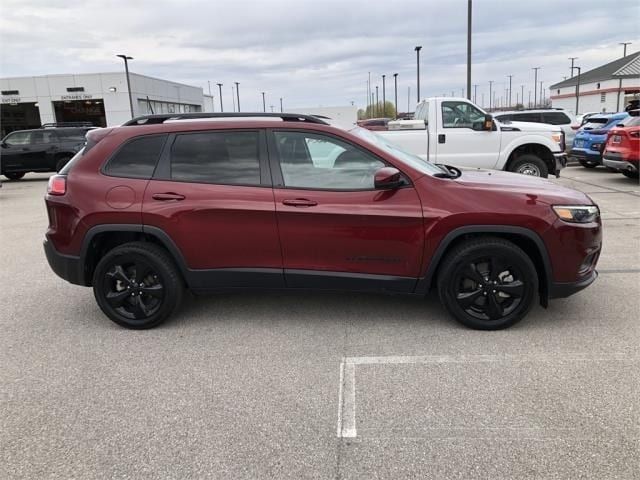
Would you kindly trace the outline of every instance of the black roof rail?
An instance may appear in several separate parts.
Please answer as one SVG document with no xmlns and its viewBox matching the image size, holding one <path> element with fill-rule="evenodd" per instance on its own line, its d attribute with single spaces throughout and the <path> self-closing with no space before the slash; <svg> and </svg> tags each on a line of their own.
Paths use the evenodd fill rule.
<svg viewBox="0 0 640 480">
<path fill-rule="evenodd" d="M 40 128 L 48 128 L 71 127 L 94 127 L 93 123 L 86 121 L 80 121 L 76 122 L 60 122 L 46 123 L 42 124 Z"/>
<path fill-rule="evenodd" d="M 253 112 L 246 112 L 223 113 L 214 112 L 212 113 L 176 113 L 144 115 L 132 119 L 121 125 L 124 126 L 145 125 L 154 124 L 161 124 L 168 120 L 176 120 L 228 118 L 238 118 L 255 117 L 280 118 L 284 121 L 289 121 L 311 123 L 328 125 L 328 123 L 312 115 L 308 115 L 292 113 L 267 113 L 261 112 L 257 113 Z"/>
</svg>

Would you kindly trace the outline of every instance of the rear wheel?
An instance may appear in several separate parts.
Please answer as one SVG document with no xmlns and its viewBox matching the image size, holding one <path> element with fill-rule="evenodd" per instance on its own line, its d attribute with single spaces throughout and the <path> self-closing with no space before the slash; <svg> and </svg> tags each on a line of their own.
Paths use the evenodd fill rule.
<svg viewBox="0 0 640 480">
<path fill-rule="evenodd" d="M 25 172 L 7 172 L 3 174 L 10 180 L 18 180 L 24 177 L 25 176 Z"/>
<path fill-rule="evenodd" d="M 533 154 L 522 155 L 512 162 L 509 168 L 509 171 L 526 175 L 535 176 L 546 178 L 548 177 L 548 167 L 544 161 L 539 157 Z"/>
<path fill-rule="evenodd" d="M 630 178 L 638 179 L 639 178 L 639 174 L 638 171 L 632 172 L 634 171 L 625 170 L 621 170 L 620 172 L 627 177 Z"/>
<path fill-rule="evenodd" d="M 446 309 L 457 321 L 471 328 L 483 330 L 494 330 L 506 328 L 520 321 L 530 310 L 537 295 L 538 287 L 538 276 L 534 265 L 525 252 L 512 243 L 500 238 L 486 237 L 465 242 L 451 250 L 439 268 L 438 285 L 439 296 Z"/>
<path fill-rule="evenodd" d="M 598 165 L 598 163 L 585 160 L 581 160 L 579 161 L 582 166 L 586 168 L 596 168 Z"/>
<path fill-rule="evenodd" d="M 179 308 L 183 295 L 183 284 L 179 273 L 172 260 L 162 248 L 148 242 L 131 242 L 115 248 L 107 253 L 97 264 L 93 278 L 93 288 L 96 301 L 104 313 L 113 321 L 122 326 L 133 329 L 147 329 L 158 325 L 167 319 Z"/>
</svg>

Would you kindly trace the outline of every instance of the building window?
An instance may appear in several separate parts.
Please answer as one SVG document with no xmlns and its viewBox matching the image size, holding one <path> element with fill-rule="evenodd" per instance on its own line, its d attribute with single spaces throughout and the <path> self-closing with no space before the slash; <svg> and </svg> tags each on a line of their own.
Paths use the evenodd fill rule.
<svg viewBox="0 0 640 480">
<path fill-rule="evenodd" d="M 17 90 L 4 90 L 0 92 L 2 93 L 0 94 L 5 95 L 19 95 L 19 91 Z"/>
<path fill-rule="evenodd" d="M 85 91 L 84 87 L 68 87 L 66 88 L 67 92 L 83 92 Z"/>
<path fill-rule="evenodd" d="M 601 93 L 601 95 L 600 99 L 601 103 L 604 103 L 606 100 L 606 93 Z"/>
<path fill-rule="evenodd" d="M 600 82 L 598 82 L 597 85 L 597 89 L 600 89 Z"/>
<path fill-rule="evenodd" d="M 557 92 L 557 94 L 560 94 L 560 89 L 558 89 Z"/>
</svg>

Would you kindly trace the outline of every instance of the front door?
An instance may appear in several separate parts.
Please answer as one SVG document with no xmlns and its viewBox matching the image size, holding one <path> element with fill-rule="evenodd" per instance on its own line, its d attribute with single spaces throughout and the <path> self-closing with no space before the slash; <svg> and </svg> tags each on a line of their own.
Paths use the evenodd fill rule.
<svg viewBox="0 0 640 480">
<path fill-rule="evenodd" d="M 0 154 L 0 159 L 2 163 L 2 172 L 21 171 L 29 171 L 36 162 L 36 155 L 31 147 L 31 141 L 32 131 L 18 131 L 10 134 L 5 137 Z"/>
<path fill-rule="evenodd" d="M 438 126 L 435 142 L 436 163 L 459 166 L 482 168 L 494 168 L 499 158 L 501 143 L 501 132 L 497 130 L 482 130 L 485 114 L 472 104 L 464 101 L 455 101 L 438 101 L 441 114 L 441 122 Z"/>
<path fill-rule="evenodd" d="M 422 210 L 418 195 L 407 179 L 407 185 L 394 190 L 375 190 L 374 185 L 374 172 L 387 165 L 381 159 L 358 147 L 332 135 L 303 131 L 277 130 L 272 132 L 270 148 L 272 171 L 274 175 L 274 193 L 287 287 L 382 289 L 400 291 L 412 291 L 419 273 L 424 241 Z"/>
<path fill-rule="evenodd" d="M 144 195 L 143 226 L 160 228 L 169 235 L 182 254 L 187 265 L 190 285 L 197 290 L 224 287 L 282 287 L 284 283 L 282 268 L 282 259 L 277 229 L 274 202 L 267 164 L 264 131 L 228 131 L 219 130 L 176 134 L 170 137 L 159 166 Z"/>
</svg>

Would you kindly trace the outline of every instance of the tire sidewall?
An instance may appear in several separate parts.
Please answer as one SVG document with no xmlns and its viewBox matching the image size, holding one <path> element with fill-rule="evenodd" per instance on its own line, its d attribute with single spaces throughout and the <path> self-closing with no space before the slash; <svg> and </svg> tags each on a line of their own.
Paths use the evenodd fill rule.
<svg viewBox="0 0 640 480">
<path fill-rule="evenodd" d="M 496 330 L 506 328 L 516 323 L 524 317 L 532 309 L 538 290 L 538 276 L 534 265 L 524 252 L 499 246 L 494 244 L 483 247 L 478 246 L 470 248 L 460 255 L 456 256 L 454 260 L 446 265 L 447 271 L 439 283 L 439 291 L 441 300 L 447 309 L 460 323 L 473 329 L 488 330 Z M 526 292 L 517 308 L 507 316 L 497 320 L 482 320 L 469 315 L 458 303 L 456 299 L 457 289 L 455 282 L 455 272 L 462 266 L 470 263 L 481 258 L 491 257 L 493 256 L 504 258 L 522 273 L 522 280 L 526 286 Z"/>
<path fill-rule="evenodd" d="M 512 172 L 522 174 L 524 174 L 517 170 L 523 165 L 528 163 L 536 166 L 536 167 L 540 173 L 539 178 L 547 178 L 549 173 L 549 169 L 545 162 L 541 158 L 536 155 L 532 154 L 525 154 L 517 158 L 511 165 L 509 170 Z"/>
</svg>

